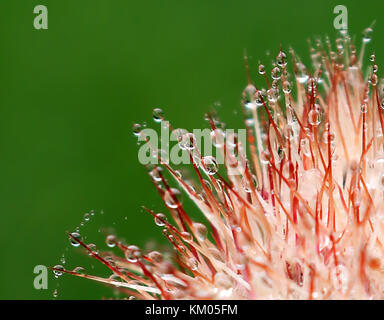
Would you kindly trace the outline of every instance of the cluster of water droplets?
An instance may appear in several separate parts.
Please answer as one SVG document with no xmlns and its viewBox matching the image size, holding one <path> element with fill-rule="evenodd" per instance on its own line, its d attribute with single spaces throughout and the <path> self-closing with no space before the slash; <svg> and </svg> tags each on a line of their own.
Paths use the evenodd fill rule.
<svg viewBox="0 0 384 320">
<path fill-rule="evenodd" d="M 94 218 L 95 214 L 95 210 L 91 210 L 88 212 L 84 213 L 81 221 L 74 231 L 70 233 L 68 237 L 69 243 L 72 247 L 77 248 L 81 246 L 80 242 L 84 243 L 86 237 L 82 237 L 80 229 L 83 227 Z M 72 271 L 70 267 L 68 270 L 65 266 L 68 260 L 64 252 L 59 259 L 60 262 L 52 268 L 53 274 L 56 279 L 60 278 L 65 272 L 69 271 L 78 274 L 85 274 L 85 269 L 80 266 L 73 267 Z M 90 255 L 99 254 L 99 251 L 97 247 L 94 243 L 89 243 L 91 244 L 87 244 L 88 249 L 92 251 L 87 253 Z M 55 288 L 53 292 L 53 298 L 58 298 L 58 288 Z M 100 210 L 100 215 L 104 214 L 104 210 Z M 59 282 L 57 282 L 57 287 L 59 286 Z M 68 248 L 65 249 L 68 251 Z"/>
</svg>

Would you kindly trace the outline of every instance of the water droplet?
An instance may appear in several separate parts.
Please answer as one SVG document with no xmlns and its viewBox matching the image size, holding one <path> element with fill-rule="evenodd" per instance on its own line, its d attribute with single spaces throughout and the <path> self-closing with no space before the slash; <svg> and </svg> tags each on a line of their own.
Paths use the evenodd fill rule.
<svg viewBox="0 0 384 320">
<path fill-rule="evenodd" d="M 225 134 L 224 133 L 221 129 L 216 129 L 212 131 L 211 132 L 211 137 L 213 145 L 217 148 L 219 148 L 223 147 L 224 143 Z"/>
<path fill-rule="evenodd" d="M 139 248 L 137 246 L 131 245 L 129 245 L 125 253 L 126 258 L 129 262 L 136 263 L 141 256 L 141 252 Z"/>
<path fill-rule="evenodd" d="M 132 263 L 136 263 L 138 261 L 133 252 L 132 252 L 128 250 L 126 252 L 126 259 L 130 262 Z"/>
<path fill-rule="evenodd" d="M 53 297 L 56 298 L 57 298 L 58 294 L 58 290 L 56 288 L 53 292 Z"/>
<path fill-rule="evenodd" d="M 89 255 L 92 256 L 92 254 L 96 254 L 96 255 L 98 254 L 98 250 L 96 245 L 92 243 L 90 244 L 87 245 L 87 246 L 92 252 L 93 253 L 89 252 Z"/>
<path fill-rule="evenodd" d="M 309 77 L 307 73 L 305 65 L 300 62 L 298 63 L 297 64 L 298 72 L 297 79 L 299 83 L 303 84 L 307 81 Z"/>
<path fill-rule="evenodd" d="M 85 221 L 89 221 L 90 220 L 90 216 L 89 213 L 85 213 L 84 215 L 84 219 Z"/>
<path fill-rule="evenodd" d="M 363 113 L 367 113 L 368 109 L 368 105 L 365 103 L 363 103 L 360 108 L 362 114 Z"/>
<path fill-rule="evenodd" d="M 157 251 L 153 251 L 148 254 L 148 257 L 156 263 L 159 263 L 163 261 L 163 257 L 161 253 Z"/>
<path fill-rule="evenodd" d="M 61 265 L 55 265 L 54 268 L 53 272 L 55 277 L 57 278 L 61 276 L 64 273 L 62 272 L 66 269 Z"/>
<path fill-rule="evenodd" d="M 75 240 L 82 241 L 82 239 L 81 235 L 77 232 L 73 232 L 72 234 L 71 232 L 71 237 L 69 237 L 69 240 L 72 246 L 75 247 L 79 247 L 80 245 L 80 243 Z"/>
<path fill-rule="evenodd" d="M 203 170 L 209 175 L 213 175 L 217 173 L 218 171 L 218 165 L 216 159 L 212 156 L 206 156 L 202 158 Z"/>
<path fill-rule="evenodd" d="M 181 251 L 184 255 L 186 252 L 187 251 L 185 246 L 179 245 L 178 245 L 176 249 L 176 247 L 173 249 Z"/>
<path fill-rule="evenodd" d="M 166 205 L 167 206 L 172 209 L 178 208 L 182 203 L 182 194 L 178 189 L 174 188 L 169 188 L 171 189 L 167 190 L 166 191 L 164 194 L 164 201 Z"/>
<path fill-rule="evenodd" d="M 164 221 L 168 221 L 167 220 L 166 216 L 162 213 L 158 213 L 157 215 L 156 213 L 154 220 L 156 225 L 159 226 L 163 226 L 165 225 Z"/>
<path fill-rule="evenodd" d="M 193 239 L 192 235 L 188 232 L 181 232 L 181 235 L 184 241 L 185 240 L 187 242 L 191 242 Z"/>
<path fill-rule="evenodd" d="M 259 64 L 258 70 L 261 75 L 265 74 L 265 66 L 263 64 Z"/>
<path fill-rule="evenodd" d="M 254 100 L 254 96 L 256 92 L 256 87 L 254 85 L 250 84 L 248 84 L 244 90 L 243 92 L 243 96 L 244 102 L 248 102 Z"/>
<path fill-rule="evenodd" d="M 216 248 L 215 247 L 211 247 L 210 249 L 209 247 L 210 254 L 217 260 L 221 262 L 224 262 L 223 256 L 220 251 Z"/>
<path fill-rule="evenodd" d="M 369 60 L 372 62 L 376 61 L 375 60 L 375 54 L 371 54 Z"/>
<path fill-rule="evenodd" d="M 297 124 L 297 118 L 295 114 L 294 110 L 291 105 L 292 104 L 288 104 L 286 110 L 287 108 L 287 123 L 289 126 L 293 126 Z"/>
<path fill-rule="evenodd" d="M 83 267 L 79 266 L 77 268 L 76 266 L 73 270 L 73 272 L 75 272 L 79 274 L 85 274 L 85 269 Z"/>
<path fill-rule="evenodd" d="M 202 182 L 204 185 L 205 186 L 211 191 L 213 191 L 212 185 L 211 184 L 209 180 L 205 179 L 203 179 Z"/>
<path fill-rule="evenodd" d="M 105 256 L 104 259 L 106 261 L 110 264 L 114 266 L 115 265 L 115 261 L 114 261 L 113 257 L 109 256 Z"/>
<path fill-rule="evenodd" d="M 281 51 L 280 51 L 276 58 L 278 66 L 283 67 L 285 67 L 287 65 L 286 56 L 285 52 Z"/>
<path fill-rule="evenodd" d="M 108 235 L 106 238 L 106 243 L 108 247 L 112 248 L 116 246 L 116 236 L 114 235 Z"/>
<path fill-rule="evenodd" d="M 135 124 L 133 124 L 132 131 L 133 129 L 133 133 L 135 136 L 139 136 L 142 130 L 142 125 L 137 123 Z"/>
<path fill-rule="evenodd" d="M 363 42 L 367 43 L 371 41 L 372 33 L 373 33 L 373 29 L 369 27 L 370 28 L 365 29 L 363 32 Z"/>
<path fill-rule="evenodd" d="M 214 129 L 216 130 L 211 131 L 211 135 L 212 143 L 216 148 L 221 148 L 223 145 L 224 147 L 224 141 L 225 135 L 223 131 L 224 130 L 218 129 Z"/>
<path fill-rule="evenodd" d="M 152 178 L 154 181 L 159 182 L 162 180 L 162 174 L 163 168 L 161 167 L 156 167 L 152 169 L 149 173 L 149 174 Z"/>
<path fill-rule="evenodd" d="M 308 114 L 308 123 L 313 126 L 318 126 L 320 124 L 321 120 L 321 114 L 318 110 L 312 109 Z"/>
<path fill-rule="evenodd" d="M 167 228 L 164 228 L 162 231 L 163 234 L 168 238 L 168 237 L 172 237 L 173 239 L 173 237 Z"/>
<path fill-rule="evenodd" d="M 271 156 L 269 151 L 267 150 L 263 150 L 262 152 L 261 150 L 260 158 L 260 162 L 265 165 L 269 164 Z"/>
<path fill-rule="evenodd" d="M 258 107 L 259 107 L 263 105 L 264 98 L 263 97 L 263 93 L 259 91 L 258 91 L 255 96 L 255 100 L 254 102 L 257 108 Z"/>
<path fill-rule="evenodd" d="M 279 80 L 281 76 L 281 72 L 279 68 L 278 67 L 274 67 L 271 72 L 271 75 L 272 79 L 278 80 L 278 78 Z"/>
<path fill-rule="evenodd" d="M 193 226 L 195 230 L 195 235 L 197 239 L 201 241 L 205 241 L 207 239 L 208 231 L 205 225 L 204 225 L 200 223 L 193 223 Z"/>
<path fill-rule="evenodd" d="M 174 171 L 177 177 L 181 179 L 182 179 L 182 173 L 178 170 L 176 170 Z"/>
<path fill-rule="evenodd" d="M 271 103 L 275 103 L 279 98 L 279 90 L 274 88 L 272 88 L 267 91 L 267 97 L 269 102 Z"/>
<path fill-rule="evenodd" d="M 291 84 L 289 81 L 284 81 L 283 86 L 283 91 L 286 95 L 287 94 L 291 93 L 292 89 Z"/>
<path fill-rule="evenodd" d="M 179 137 L 179 145 L 180 149 L 185 150 L 193 150 L 195 147 L 196 143 L 196 139 L 194 134 L 192 133 L 187 133 Z"/>
<path fill-rule="evenodd" d="M 162 122 L 160 121 L 164 120 L 164 115 L 163 110 L 159 108 L 155 108 L 153 111 L 153 118 L 155 122 Z"/>
<path fill-rule="evenodd" d="M 378 81 L 378 77 L 377 74 L 373 73 L 369 81 L 370 82 L 372 86 L 376 86 Z"/>
</svg>

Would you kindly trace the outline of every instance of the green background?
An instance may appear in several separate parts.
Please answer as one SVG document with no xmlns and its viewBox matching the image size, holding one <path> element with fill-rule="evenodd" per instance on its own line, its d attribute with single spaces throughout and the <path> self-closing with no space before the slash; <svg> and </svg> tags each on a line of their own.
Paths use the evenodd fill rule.
<svg viewBox="0 0 384 320">
<path fill-rule="evenodd" d="M 164 208 L 144 169 L 137 160 L 137 144 L 131 132 L 132 123 L 145 121 L 151 126 L 159 127 L 152 120 L 152 108 L 163 107 L 166 116 L 175 126 L 189 129 L 205 127 L 204 113 L 220 100 L 219 114 L 229 127 L 236 128 L 242 125 L 238 102 L 246 82 L 243 57 L 245 47 L 249 55 L 252 72 L 256 76 L 258 59 L 269 65 L 271 58 L 265 57 L 268 49 L 274 57 L 281 43 L 285 49 L 292 45 L 304 61 L 308 61 L 308 38 L 320 35 L 335 36 L 333 7 L 337 4 L 345 4 L 349 11 L 350 34 L 355 35 L 359 44 L 362 30 L 376 20 L 374 40 L 370 43 L 369 51 L 375 50 L 378 62 L 383 61 L 384 47 L 384 20 L 380 17 L 384 4 L 379 1 L 238 1 L 216 0 L 194 1 L 158 0 L 154 1 L 108 0 L 1 0 L 0 5 L 0 201 L 1 230 L 0 299 L 52 299 L 53 289 L 58 288 L 58 299 L 88 299 L 115 296 L 111 289 L 90 281 L 67 276 L 56 279 L 49 272 L 49 290 L 35 290 L 33 286 L 33 267 L 40 264 L 52 266 L 58 263 L 62 253 L 66 258 L 66 267 L 71 268 L 82 265 L 91 273 L 105 275 L 104 268 L 69 246 L 65 230 L 73 231 L 81 221 L 85 212 L 96 210 L 95 218 L 86 224 L 82 232 L 88 240 L 106 248 L 98 229 L 103 226 L 112 227 L 130 243 L 143 245 L 150 239 L 163 241 L 161 233 L 150 217 L 140 209 L 141 204 L 160 211 Z M 49 30 L 33 29 L 33 7 L 39 4 L 47 5 L 49 14 Z M 98 214 L 103 208 L 105 215 Z"/>
</svg>

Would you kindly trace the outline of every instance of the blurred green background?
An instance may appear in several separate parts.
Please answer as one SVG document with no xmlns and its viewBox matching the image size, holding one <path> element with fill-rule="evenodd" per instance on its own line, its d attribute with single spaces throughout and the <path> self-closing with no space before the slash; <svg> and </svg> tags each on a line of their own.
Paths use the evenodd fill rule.
<svg viewBox="0 0 384 320">
<path fill-rule="evenodd" d="M 58 289 L 58 299 L 89 299 L 114 296 L 113 290 L 91 281 L 62 275 L 57 281 L 49 272 L 49 290 L 33 289 L 33 266 L 40 264 L 52 266 L 58 263 L 63 252 L 69 269 L 83 264 L 89 273 L 105 274 L 104 268 L 69 246 L 65 230 L 72 231 L 82 221 L 84 213 L 95 210 L 95 217 L 81 229 L 89 241 L 106 248 L 98 229 L 103 226 L 112 227 L 130 243 L 143 245 L 150 239 L 163 241 L 161 233 L 151 218 L 140 209 L 141 204 L 162 211 L 163 206 L 144 169 L 138 162 L 136 141 L 131 132 L 132 123 L 145 121 L 151 126 L 159 126 L 152 121 L 152 108 L 161 107 L 174 126 L 190 129 L 206 126 L 203 115 L 217 101 L 222 102 L 218 113 L 231 129 L 242 126 L 241 114 L 237 112 L 241 93 L 246 83 L 243 56 L 244 48 L 248 52 L 253 75 L 257 74 L 258 59 L 268 64 L 272 59 L 265 56 L 267 50 L 275 57 L 281 43 L 285 49 L 292 45 L 304 61 L 308 61 L 308 38 L 320 35 L 335 36 L 333 7 L 340 3 L 348 7 L 350 32 L 360 44 L 361 31 L 376 19 L 374 39 L 367 50 L 375 52 L 379 62 L 383 61 L 384 44 L 381 40 L 384 33 L 384 20 L 379 16 L 384 8 L 384 3 L 377 1 L 245 1 L 209 0 L 201 1 L 152 0 L 146 1 L 108 0 L 1 0 L 0 5 L 0 205 L 1 227 L 0 299 L 52 299 L 53 290 Z M 39 4 L 48 6 L 49 30 L 34 30 L 33 25 L 33 7 Z"/>
</svg>

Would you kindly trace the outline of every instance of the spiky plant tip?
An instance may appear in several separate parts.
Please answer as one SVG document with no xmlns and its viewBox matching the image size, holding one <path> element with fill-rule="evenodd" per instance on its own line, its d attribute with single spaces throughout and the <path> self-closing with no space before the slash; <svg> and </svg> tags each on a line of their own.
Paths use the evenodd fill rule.
<svg viewBox="0 0 384 320">
<path fill-rule="evenodd" d="M 235 136 L 225 136 L 214 116 L 208 116 L 213 139 L 222 134 L 224 143 L 214 143 L 217 150 L 223 155 L 224 161 L 219 174 L 217 161 L 211 156 L 203 156 L 192 133 L 179 134 L 179 142 L 191 160 L 191 171 L 195 177 L 194 183 L 185 179 L 162 156 L 162 152 L 150 146 L 161 165 L 150 168 L 149 172 L 155 187 L 164 201 L 172 221 L 165 214 L 144 208 L 153 218 L 174 250 L 170 260 L 157 251 L 143 252 L 136 246 L 125 244 L 112 234 L 106 238 L 107 246 L 119 248 L 122 254 L 98 253 L 83 241 L 78 233 L 68 234 L 72 243 L 83 248 L 112 271 L 111 278 L 103 278 L 55 267 L 56 274 L 64 272 L 109 284 L 119 289 L 129 297 L 143 299 L 382 299 L 384 295 L 383 255 L 384 231 L 383 215 L 384 203 L 384 133 L 382 90 L 374 54 L 370 58 L 368 70 L 363 72 L 363 52 L 368 37 L 364 37 L 360 56 L 349 36 L 337 39 L 335 50 L 328 38 L 323 42 L 319 39 L 311 49 L 312 71 L 308 70 L 291 49 L 289 59 L 283 49 L 279 51 L 268 78 L 265 66 L 260 64 L 259 69 L 265 88 L 259 88 L 252 82 L 247 64 L 249 82 L 242 95 L 242 109 L 244 114 L 248 148 Z M 207 225 L 192 221 L 179 198 L 181 191 L 188 195 L 208 221 Z M 165 176 L 165 170 L 173 177 L 180 189 L 173 188 Z M 164 121 L 161 109 L 155 109 L 155 121 Z M 140 125 L 134 125 L 135 134 L 142 137 Z M 288 71 L 288 59 L 293 71 Z"/>
</svg>

